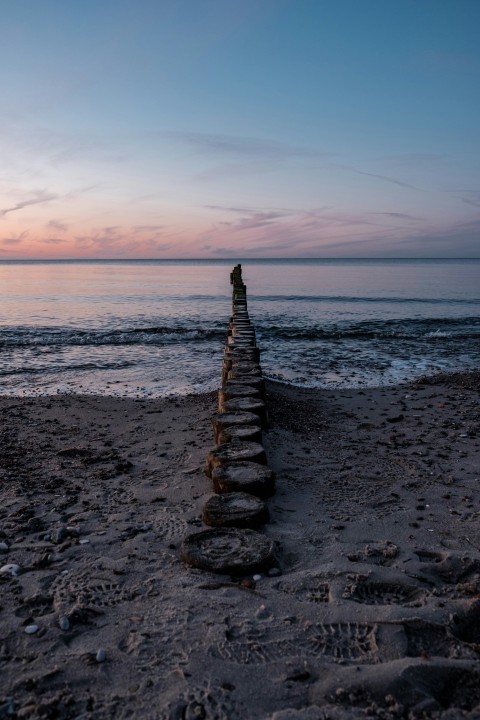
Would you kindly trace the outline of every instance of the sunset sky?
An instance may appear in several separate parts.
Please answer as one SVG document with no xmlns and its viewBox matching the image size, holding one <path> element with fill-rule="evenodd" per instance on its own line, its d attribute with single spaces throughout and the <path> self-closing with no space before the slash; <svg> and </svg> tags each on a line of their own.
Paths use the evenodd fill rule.
<svg viewBox="0 0 480 720">
<path fill-rule="evenodd" d="M 480 257 L 480 0 L 0 0 L 0 258 L 414 257 Z"/>
</svg>

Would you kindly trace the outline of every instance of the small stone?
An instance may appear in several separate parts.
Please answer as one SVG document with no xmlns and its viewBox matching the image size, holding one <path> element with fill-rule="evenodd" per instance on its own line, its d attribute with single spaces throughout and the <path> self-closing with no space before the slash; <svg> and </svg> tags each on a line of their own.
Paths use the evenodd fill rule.
<svg viewBox="0 0 480 720">
<path fill-rule="evenodd" d="M 52 541 L 56 544 L 60 544 L 67 538 L 69 534 L 67 530 L 66 526 L 62 526 L 52 532 L 51 537 L 52 535 Z"/>
<path fill-rule="evenodd" d="M 0 544 L 0 553 L 5 554 L 3 553 L 8 553 L 9 549 L 9 547 L 7 543 L 3 541 L 1 541 Z"/>
<path fill-rule="evenodd" d="M 272 567 L 267 571 L 267 575 L 270 577 L 276 577 L 281 575 L 282 573 L 279 567 Z"/>
<path fill-rule="evenodd" d="M 32 635 L 38 632 L 39 630 L 39 626 L 35 624 L 30 624 L 25 627 L 24 632 L 27 634 Z"/>
<path fill-rule="evenodd" d="M 254 614 L 257 619 L 264 620 L 271 618 L 271 613 L 269 609 L 264 605 L 261 605 Z"/>
<path fill-rule="evenodd" d="M 80 538 L 79 544 L 83 545 L 88 544 L 89 544 L 90 540 L 87 538 L 82 538 L 81 540 Z"/>
<path fill-rule="evenodd" d="M 260 574 L 257 574 L 253 575 L 253 579 L 256 583 L 257 582 L 262 579 L 262 575 Z"/>
<path fill-rule="evenodd" d="M 19 565 L 13 563 L 9 563 L 0 567 L 0 574 L 9 574 L 13 577 L 17 576 L 20 573 L 21 569 Z"/>
<path fill-rule="evenodd" d="M 96 654 L 95 659 L 97 663 L 103 663 L 106 659 L 106 653 L 104 648 L 99 648 Z"/>
<path fill-rule="evenodd" d="M 59 620 L 59 626 L 61 630 L 65 631 L 69 630 L 70 626 L 70 623 L 67 617 L 61 617 Z"/>
<path fill-rule="evenodd" d="M 255 587 L 255 582 L 252 580 L 254 579 L 245 578 L 241 580 L 240 585 L 247 588 L 254 589 Z"/>
</svg>

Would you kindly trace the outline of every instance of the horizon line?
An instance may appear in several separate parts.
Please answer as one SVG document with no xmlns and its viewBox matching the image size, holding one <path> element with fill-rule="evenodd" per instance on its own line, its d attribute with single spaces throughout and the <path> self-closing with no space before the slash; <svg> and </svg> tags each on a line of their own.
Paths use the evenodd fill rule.
<svg viewBox="0 0 480 720">
<path fill-rule="evenodd" d="M 90 257 L 44 258 L 40 257 L 32 258 L 0 258 L 0 263 L 5 262 L 215 262 L 219 261 L 223 262 L 250 261 L 262 262 L 277 261 L 300 260 L 320 260 L 324 261 L 339 260 L 360 260 L 364 261 L 381 260 L 480 260 L 480 255 L 476 256 L 403 256 L 399 257 L 385 256 L 374 256 L 370 257 L 360 256 L 334 256 L 330 257 L 318 256 L 267 257 L 251 257 L 243 256 L 210 258 L 200 257 L 184 258 L 180 257 L 164 258 L 147 257 L 141 258 L 100 258 Z"/>
</svg>

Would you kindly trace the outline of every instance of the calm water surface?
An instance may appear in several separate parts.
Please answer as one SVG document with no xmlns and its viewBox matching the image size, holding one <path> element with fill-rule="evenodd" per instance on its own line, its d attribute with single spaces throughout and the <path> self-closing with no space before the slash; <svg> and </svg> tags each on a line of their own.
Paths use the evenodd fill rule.
<svg viewBox="0 0 480 720">
<path fill-rule="evenodd" d="M 213 389 L 219 383 L 222 353 L 231 304 L 230 271 L 236 261 L 176 261 L 0 262 L 0 393 L 10 395 L 73 392 L 151 397 Z M 247 285 L 250 315 L 256 327 L 264 372 L 269 377 L 309 387 L 356 387 L 398 383 L 429 373 L 478 367 L 480 358 L 480 260 L 384 260 L 243 261 L 243 276 Z"/>
</svg>

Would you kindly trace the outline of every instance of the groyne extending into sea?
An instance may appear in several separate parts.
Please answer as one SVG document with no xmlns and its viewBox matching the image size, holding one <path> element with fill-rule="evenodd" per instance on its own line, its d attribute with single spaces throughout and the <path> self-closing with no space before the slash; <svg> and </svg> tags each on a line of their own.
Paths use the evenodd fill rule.
<svg viewBox="0 0 480 720">
<path fill-rule="evenodd" d="M 262 442 L 262 431 L 268 427 L 268 413 L 265 397 L 265 387 L 260 360 L 260 350 L 257 345 L 255 329 L 248 312 L 247 289 L 243 281 L 241 265 L 235 265 L 230 277 L 232 288 L 232 308 L 223 358 L 221 388 L 218 392 L 218 412 L 211 418 L 215 447 L 207 453 L 204 472 L 211 479 L 215 493 L 203 504 L 202 519 L 209 529 L 189 535 L 184 539 L 181 550 L 182 558 L 186 564 L 212 572 L 239 575 L 266 570 L 271 575 L 279 574 L 272 541 L 256 530 L 269 520 L 269 512 L 264 500 L 274 493 L 275 484 L 274 473 L 268 466 L 266 454 Z"/>
</svg>

